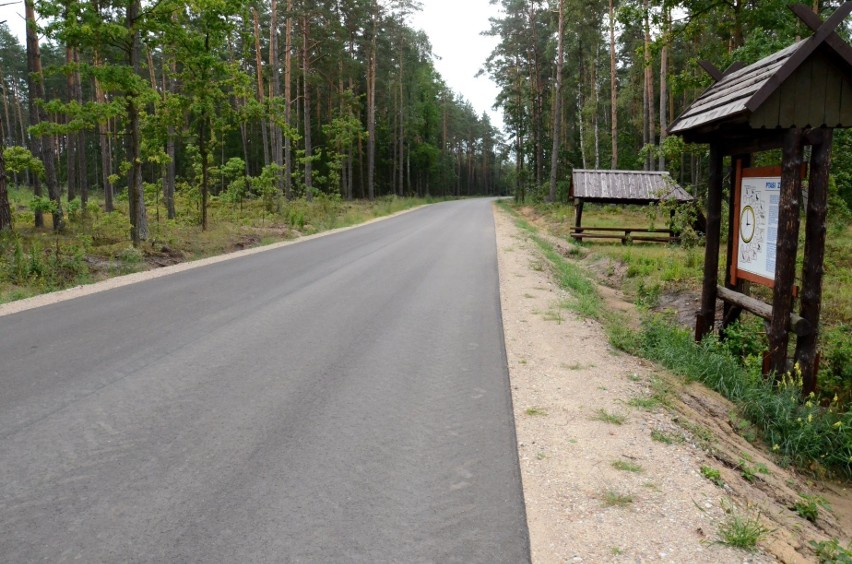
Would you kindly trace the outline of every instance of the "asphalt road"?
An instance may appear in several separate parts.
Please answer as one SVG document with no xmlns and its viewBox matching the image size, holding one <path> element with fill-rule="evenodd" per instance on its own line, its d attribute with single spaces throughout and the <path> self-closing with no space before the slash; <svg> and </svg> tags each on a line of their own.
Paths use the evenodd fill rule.
<svg viewBox="0 0 852 564">
<path fill-rule="evenodd" d="M 528 562 L 529 549 L 502 332 L 491 202 L 478 200 L 435 205 L 354 230 L 0 318 L 0 562 L 50 561 L 117 562 Z"/>
</svg>

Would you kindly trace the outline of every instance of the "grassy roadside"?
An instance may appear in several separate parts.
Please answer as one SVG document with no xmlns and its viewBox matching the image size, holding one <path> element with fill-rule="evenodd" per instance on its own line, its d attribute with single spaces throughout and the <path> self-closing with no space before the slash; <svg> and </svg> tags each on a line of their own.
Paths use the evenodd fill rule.
<svg viewBox="0 0 852 564">
<path fill-rule="evenodd" d="M 368 201 L 345 202 L 339 199 L 320 196 L 309 202 L 302 200 L 281 203 L 252 200 L 234 203 L 213 197 L 209 208 L 210 228 L 201 232 L 198 211 L 189 199 L 178 202 L 177 209 L 182 210 L 175 219 L 168 219 L 161 201 L 153 201 L 148 204 L 150 238 L 141 246 L 135 249 L 130 242 L 126 199 L 117 201 L 117 210 L 109 214 L 102 212 L 102 202 L 92 200 L 84 211 L 78 201 L 62 203 L 66 213 L 66 229 L 61 233 L 53 233 L 50 227 L 51 214 L 45 213 L 46 229 L 33 228 L 32 196 L 27 190 L 11 190 L 15 232 L 0 234 L 0 304 L 112 277 L 288 240 L 337 228 L 355 225 L 380 217 L 436 201 L 432 199 L 386 197 Z"/>
<path fill-rule="evenodd" d="M 565 258 L 507 203 L 500 204 L 514 216 L 518 226 L 530 235 L 552 267 L 559 284 L 573 295 L 572 299 L 566 306 L 582 315 L 601 321 L 613 346 L 657 362 L 687 381 L 698 381 L 728 397 L 759 430 L 762 439 L 776 456 L 779 464 L 793 463 L 816 472 L 827 471 L 847 477 L 852 476 L 852 411 L 847 403 L 836 396 L 823 403 L 813 398 L 800 399 L 796 374 L 789 375 L 777 388 L 766 383 L 760 375 L 760 368 L 755 356 L 742 356 L 743 349 L 751 346 L 744 330 L 741 339 L 730 339 L 723 343 L 711 337 L 701 343 L 695 343 L 688 331 L 678 327 L 667 316 L 642 312 L 641 329 L 637 331 L 624 314 L 608 311 L 596 289 L 592 276 L 576 262 Z"/>
<path fill-rule="evenodd" d="M 694 233 L 680 245 L 634 244 L 625 246 L 617 242 L 598 241 L 578 243 L 569 247 L 579 255 L 588 256 L 582 262 L 603 284 L 618 288 L 635 304 L 651 309 L 674 309 L 680 311 L 679 323 L 692 328 L 694 303 L 698 299 L 703 275 L 703 249 Z M 842 202 L 834 202 L 827 224 L 827 234 L 820 334 L 820 370 L 818 374 L 818 401 L 824 405 L 838 397 L 841 404 L 852 405 L 852 255 L 847 251 L 852 245 L 852 215 Z M 651 206 L 596 206 L 588 206 L 584 216 L 588 225 L 630 226 L 647 228 L 659 223 L 664 211 Z M 763 321 L 753 316 L 744 315 L 740 324 L 728 329 L 728 342 L 737 348 L 737 355 L 745 358 L 759 354 L 767 348 Z M 541 204 L 519 208 L 522 214 L 558 237 L 569 240 L 571 207 L 557 204 Z M 771 290 L 753 283 L 749 288 L 752 295 L 765 301 L 772 301 Z M 725 257 L 723 252 L 719 264 L 719 278 L 724 277 Z M 801 251 L 796 272 L 801 272 Z"/>
</svg>

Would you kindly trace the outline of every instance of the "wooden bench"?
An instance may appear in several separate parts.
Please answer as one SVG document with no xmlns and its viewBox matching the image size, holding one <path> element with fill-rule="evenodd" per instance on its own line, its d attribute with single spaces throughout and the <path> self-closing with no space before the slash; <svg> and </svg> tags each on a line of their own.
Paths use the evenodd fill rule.
<svg viewBox="0 0 852 564">
<path fill-rule="evenodd" d="M 673 235 L 672 229 L 660 229 L 654 230 L 638 228 L 596 227 L 571 227 L 570 236 L 576 240 L 591 239 L 620 239 L 623 245 L 631 241 L 657 242 L 666 243 L 676 242 L 680 239 Z M 666 236 L 643 235 L 633 236 L 633 232 L 637 233 L 654 234 L 658 233 Z M 604 233 L 590 233 L 586 231 L 602 232 Z"/>
</svg>

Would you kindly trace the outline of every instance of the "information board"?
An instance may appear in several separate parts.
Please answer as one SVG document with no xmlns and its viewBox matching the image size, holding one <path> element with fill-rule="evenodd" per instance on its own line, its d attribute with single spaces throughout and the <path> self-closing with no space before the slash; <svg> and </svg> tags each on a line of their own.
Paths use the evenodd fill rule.
<svg viewBox="0 0 852 564">
<path fill-rule="evenodd" d="M 780 169 L 746 169 L 742 171 L 736 202 L 738 206 L 735 216 L 737 236 L 734 278 L 741 278 L 772 286 L 775 278 L 780 191 L 781 184 Z M 771 174 L 777 170 L 778 176 L 765 174 Z"/>
</svg>

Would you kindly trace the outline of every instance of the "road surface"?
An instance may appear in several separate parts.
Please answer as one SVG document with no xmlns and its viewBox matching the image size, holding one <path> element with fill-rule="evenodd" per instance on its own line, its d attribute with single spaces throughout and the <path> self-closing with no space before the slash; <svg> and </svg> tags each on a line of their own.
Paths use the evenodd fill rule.
<svg viewBox="0 0 852 564">
<path fill-rule="evenodd" d="M 476 200 L 439 204 L 342 233 L 0 318 L 0 561 L 171 562 L 528 562 L 529 549 L 502 332 L 491 202 Z"/>
</svg>

